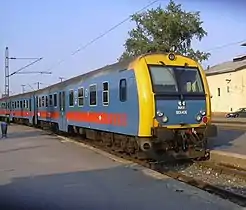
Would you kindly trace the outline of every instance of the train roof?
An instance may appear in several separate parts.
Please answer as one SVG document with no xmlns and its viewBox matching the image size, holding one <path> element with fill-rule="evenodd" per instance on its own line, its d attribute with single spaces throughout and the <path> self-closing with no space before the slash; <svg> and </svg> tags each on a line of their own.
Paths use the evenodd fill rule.
<svg viewBox="0 0 246 210">
<path fill-rule="evenodd" d="M 104 74 L 109 74 L 112 72 L 120 71 L 125 70 L 127 69 L 130 63 L 139 58 L 141 58 L 148 55 L 167 54 L 169 53 L 167 52 L 150 52 L 148 53 L 137 56 L 131 57 L 122 61 L 111 64 L 88 72 L 66 80 L 62 82 L 57 83 L 41 89 L 37 90 L 10 96 L 10 97 L 7 98 L 20 97 L 25 98 L 25 97 L 29 97 L 35 93 L 38 94 L 42 94 L 43 92 L 50 91 L 54 92 L 59 90 L 60 89 L 64 86 L 68 86 L 69 85 L 77 82 L 82 81 L 90 77 L 96 77 L 100 76 Z M 180 55 L 184 57 L 187 57 L 178 53 L 174 53 L 177 55 Z M 0 100 L 4 100 L 6 98 L 0 98 Z"/>
<path fill-rule="evenodd" d="M 130 63 L 136 59 L 136 57 L 131 57 L 133 58 L 124 59 L 126 60 L 118 62 L 108 65 L 107 65 L 98 69 L 93 70 L 86 73 L 66 80 L 62 82 L 57 83 L 41 89 L 37 90 L 10 96 L 9 98 L 15 97 L 27 97 L 34 94 L 35 93 L 40 93 L 44 92 L 48 90 L 58 90 L 64 86 L 66 86 L 77 82 L 82 81 L 90 77 L 96 77 L 100 76 L 104 74 L 108 74 L 112 72 L 119 71 L 127 69 Z M 2 100 L 5 98 L 1 98 L 0 100 Z"/>
</svg>

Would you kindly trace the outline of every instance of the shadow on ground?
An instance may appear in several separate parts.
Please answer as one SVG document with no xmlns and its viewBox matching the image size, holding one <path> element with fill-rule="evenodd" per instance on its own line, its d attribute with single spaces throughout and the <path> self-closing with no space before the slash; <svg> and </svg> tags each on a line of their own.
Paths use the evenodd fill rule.
<svg viewBox="0 0 246 210">
<path fill-rule="evenodd" d="M 202 199 L 201 195 L 197 196 L 197 192 L 195 193 L 184 185 L 173 184 L 174 181 L 168 178 L 163 180 L 153 179 L 152 177 L 142 174 L 143 172 L 139 170 L 132 170 L 125 167 L 122 166 L 103 170 L 73 172 L 61 174 L 45 175 L 41 175 L 32 177 L 16 178 L 12 179 L 8 184 L 5 179 L 5 185 L 0 186 L 0 209 L 20 210 L 24 209 L 47 210 L 64 209 L 68 210 L 81 209 L 93 210 L 91 209 L 105 210 L 138 209 L 145 210 L 154 209 L 182 209 L 185 205 L 191 209 L 218 209 L 218 206 L 223 206 L 222 202 L 213 197 L 209 198 L 206 194 L 206 199 Z M 226 204 L 228 207 L 230 210 L 231 205 Z"/>
</svg>

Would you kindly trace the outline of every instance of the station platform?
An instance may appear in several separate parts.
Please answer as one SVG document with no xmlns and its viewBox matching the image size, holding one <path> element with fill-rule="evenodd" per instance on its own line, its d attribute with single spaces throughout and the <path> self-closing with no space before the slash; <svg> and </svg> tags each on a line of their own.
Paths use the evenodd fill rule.
<svg viewBox="0 0 246 210">
<path fill-rule="evenodd" d="M 10 125 L 8 138 L 0 139 L 0 209 L 35 209 L 39 210 L 43 209 L 47 210 L 64 209 L 98 209 L 102 210 L 139 209 L 143 210 L 156 209 L 200 209 L 242 209 L 235 204 L 193 187 L 177 181 L 153 171 L 132 163 L 84 145 L 60 138 L 54 135 L 50 135 L 45 131 L 18 125 Z"/>
<path fill-rule="evenodd" d="M 246 169 L 246 118 L 232 118 L 218 117 L 214 117 L 212 122 L 218 126 L 218 133 L 217 137 L 209 138 L 209 148 L 211 151 L 211 159 L 215 161 L 238 166 L 242 168 Z"/>
</svg>

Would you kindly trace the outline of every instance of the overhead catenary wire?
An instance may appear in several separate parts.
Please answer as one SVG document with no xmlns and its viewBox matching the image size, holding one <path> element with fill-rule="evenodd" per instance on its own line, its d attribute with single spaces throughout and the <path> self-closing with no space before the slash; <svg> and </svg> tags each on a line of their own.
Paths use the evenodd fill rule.
<svg viewBox="0 0 246 210">
<path fill-rule="evenodd" d="M 80 47 L 76 50 L 72 52 L 69 56 L 73 56 L 86 48 L 98 40 L 102 38 L 109 33 L 114 30 L 121 25 L 129 20 L 130 20 L 132 15 L 129 15 L 129 16 L 112 27 L 90 41 L 88 42 L 84 45 Z M 141 12 L 157 2 L 161 0 L 154 0 L 133 14 L 136 14 L 140 12 Z M 47 70 L 49 71 L 60 65 L 60 64 L 66 60 L 66 58 L 64 58 L 59 61 Z"/>
<path fill-rule="evenodd" d="M 207 52 L 211 52 L 211 51 L 220 49 L 234 45 L 239 44 L 246 42 L 246 39 L 243 40 L 232 42 L 222 45 L 216 47 L 210 48 L 204 51 Z"/>
<path fill-rule="evenodd" d="M 68 57 L 73 56 L 75 55 L 89 46 L 94 43 L 98 40 L 102 38 L 109 33 L 114 30 L 121 25 L 131 19 L 132 15 L 130 15 L 124 19 L 109 29 L 107 30 L 103 33 L 93 39 L 80 47 L 71 53 Z M 205 50 L 206 52 L 210 52 L 214 50 L 220 49 L 231 45 L 239 44 L 245 42 L 246 42 L 246 39 L 239 41 L 230 43 L 212 48 Z M 154 0 L 139 10 L 134 13 L 135 14 L 139 13 L 161 0 Z M 51 67 L 47 69 L 50 71 L 58 66 L 62 63 L 67 59 L 67 57 L 62 59 L 61 59 Z"/>
</svg>

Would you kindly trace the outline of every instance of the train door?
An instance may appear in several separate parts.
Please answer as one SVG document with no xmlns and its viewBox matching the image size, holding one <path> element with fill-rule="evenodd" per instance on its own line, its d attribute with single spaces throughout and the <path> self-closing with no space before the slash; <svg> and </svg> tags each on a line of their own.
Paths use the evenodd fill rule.
<svg viewBox="0 0 246 210">
<path fill-rule="evenodd" d="M 65 91 L 61 91 L 60 93 L 59 91 L 59 105 L 60 119 L 59 126 L 60 130 L 65 131 L 67 131 L 66 116 L 66 96 Z"/>
<path fill-rule="evenodd" d="M 23 117 L 23 102 L 24 101 L 20 100 L 20 113 L 22 119 Z"/>
<path fill-rule="evenodd" d="M 38 97 L 34 95 L 33 98 L 33 122 L 36 126 L 38 123 Z"/>
</svg>

